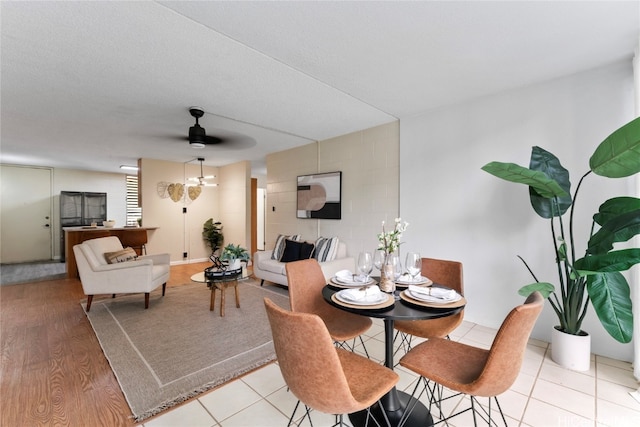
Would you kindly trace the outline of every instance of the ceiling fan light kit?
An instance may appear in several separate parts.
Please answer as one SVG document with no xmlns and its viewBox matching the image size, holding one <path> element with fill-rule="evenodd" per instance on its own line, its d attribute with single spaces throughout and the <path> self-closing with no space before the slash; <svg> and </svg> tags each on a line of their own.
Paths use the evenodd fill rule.
<svg viewBox="0 0 640 427">
<path fill-rule="evenodd" d="M 196 177 L 191 177 L 186 180 L 188 181 L 185 186 L 209 186 L 214 187 L 218 185 L 217 183 L 212 183 L 205 181 L 208 179 L 212 179 L 216 177 L 215 175 L 204 176 L 203 171 L 203 161 L 206 160 L 202 157 L 198 157 L 196 160 L 200 162 L 200 176 Z"/>
</svg>

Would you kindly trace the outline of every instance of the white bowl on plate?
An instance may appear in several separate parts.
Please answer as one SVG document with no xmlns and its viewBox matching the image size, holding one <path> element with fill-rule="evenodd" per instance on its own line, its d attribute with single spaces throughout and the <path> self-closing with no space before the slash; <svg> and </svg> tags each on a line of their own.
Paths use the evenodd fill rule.
<svg viewBox="0 0 640 427">
<path fill-rule="evenodd" d="M 113 228 L 115 226 L 116 222 L 117 221 L 103 221 L 103 226 L 107 228 Z"/>
</svg>

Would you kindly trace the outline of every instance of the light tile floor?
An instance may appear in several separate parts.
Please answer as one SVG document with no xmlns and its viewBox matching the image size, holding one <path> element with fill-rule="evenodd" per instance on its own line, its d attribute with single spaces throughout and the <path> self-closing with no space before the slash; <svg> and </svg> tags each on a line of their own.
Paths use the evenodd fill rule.
<svg viewBox="0 0 640 427">
<path fill-rule="evenodd" d="M 529 343 L 520 375 L 512 387 L 498 398 L 510 426 L 529 427 L 572 427 L 576 426 L 611 427 L 640 426 L 640 403 L 629 394 L 638 388 L 629 363 L 593 355 L 591 369 L 586 372 L 575 372 L 561 368 L 550 359 L 549 343 L 531 339 Z M 145 421 L 141 426 L 148 427 L 172 426 L 207 427 L 257 427 L 286 426 L 297 400 L 288 391 L 276 363 L 268 365 L 171 410 Z M 468 344 L 486 348 L 490 346 L 496 330 L 464 321 L 461 326 L 451 334 L 451 338 Z M 365 344 L 372 358 L 382 363 L 384 356 L 384 328 L 381 320 L 374 318 L 374 324 L 365 336 Z M 417 379 L 416 375 L 398 366 L 395 371 L 401 376 L 397 388 L 411 393 Z M 312 412 L 313 426 L 331 426 L 334 422 L 334 416 L 316 412 Z M 473 425 L 472 415 L 468 412 L 451 420 L 448 425 L 458 427 Z M 463 400 L 458 397 L 447 402 L 443 409 L 451 413 Z M 301 425 L 306 426 L 310 423 L 306 420 Z M 346 416 L 345 423 L 350 425 Z"/>
</svg>

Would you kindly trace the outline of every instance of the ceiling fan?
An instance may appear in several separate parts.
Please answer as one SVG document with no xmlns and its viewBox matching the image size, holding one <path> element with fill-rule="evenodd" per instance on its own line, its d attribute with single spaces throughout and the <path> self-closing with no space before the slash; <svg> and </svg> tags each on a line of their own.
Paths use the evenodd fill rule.
<svg viewBox="0 0 640 427">
<path fill-rule="evenodd" d="M 200 176 L 188 178 L 186 186 L 201 186 L 199 187 L 207 186 L 211 186 L 213 187 L 219 185 L 216 183 L 211 183 L 206 180 L 215 178 L 215 175 L 211 175 L 205 176 L 203 174 L 203 163 L 202 163 L 205 159 L 201 157 L 196 158 L 200 163 Z"/>
<path fill-rule="evenodd" d="M 219 144 L 226 141 L 221 138 L 206 135 L 205 129 L 199 125 L 199 120 L 204 114 L 204 110 L 199 107 L 190 107 L 189 110 L 190 114 L 195 118 L 196 122 L 194 125 L 189 128 L 189 134 L 188 139 L 191 147 L 196 148 L 203 148 L 207 145 Z"/>
<path fill-rule="evenodd" d="M 207 135 L 205 129 L 199 123 L 199 119 L 203 117 L 206 112 L 200 107 L 193 106 L 188 109 L 190 114 L 195 120 L 195 124 L 189 128 L 188 136 L 184 135 L 178 136 L 172 136 L 172 139 L 178 139 L 182 141 L 187 140 L 191 148 L 201 149 L 208 146 L 214 146 L 218 147 L 222 150 L 242 150 L 254 147 L 258 144 L 255 139 L 246 135 L 231 130 L 217 129 L 213 130 L 216 136 L 211 135 Z"/>
</svg>

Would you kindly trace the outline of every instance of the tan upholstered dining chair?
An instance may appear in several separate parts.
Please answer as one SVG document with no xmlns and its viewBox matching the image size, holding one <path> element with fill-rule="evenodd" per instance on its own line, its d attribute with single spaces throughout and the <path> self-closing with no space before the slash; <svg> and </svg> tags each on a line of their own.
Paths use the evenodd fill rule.
<svg viewBox="0 0 640 427">
<path fill-rule="evenodd" d="M 372 320 L 367 317 L 350 313 L 337 309 L 326 302 L 322 295 L 322 289 L 327 284 L 319 263 L 314 259 L 309 259 L 287 263 L 286 268 L 290 301 L 292 311 L 316 314 L 323 320 L 336 345 L 355 351 L 355 339 L 359 338 L 365 353 L 369 358 L 368 353 L 361 335 L 372 326 Z M 350 346 L 347 341 L 352 341 Z"/>
<path fill-rule="evenodd" d="M 445 422 L 451 418 L 469 410 L 473 412 L 474 425 L 477 425 L 477 415 L 492 426 L 491 411 L 491 400 L 494 400 L 505 425 L 506 420 L 496 397 L 511 387 L 519 374 L 529 337 L 537 319 L 543 308 L 543 296 L 538 292 L 534 292 L 525 300 L 524 304 L 515 307 L 506 317 L 497 333 L 489 350 L 484 349 L 442 338 L 431 338 L 410 350 L 400 361 L 400 365 L 420 375 L 413 394 L 417 399 L 425 390 L 429 395 L 430 403 L 435 403 L 442 413 L 441 402 L 464 393 L 470 396 L 471 406 L 447 417 L 442 416 L 440 422 Z M 430 380 L 458 393 L 444 398 L 430 387 Z M 478 404 L 477 397 L 489 397 L 488 410 Z M 415 395 L 423 384 L 420 395 Z"/>
<path fill-rule="evenodd" d="M 458 313 L 454 315 L 440 318 L 424 320 L 397 320 L 394 326 L 396 330 L 396 339 L 401 338 L 400 346 L 405 348 L 405 352 L 410 350 L 413 336 L 427 339 L 435 337 L 448 337 L 449 333 L 459 326 L 463 319 L 464 315 L 464 309 Z M 461 262 L 429 258 L 422 258 L 422 267 L 421 274 L 430 279 L 435 283 L 446 286 L 455 290 L 462 295 L 464 295 L 463 273 L 463 267 Z"/>
<path fill-rule="evenodd" d="M 301 402 L 305 405 L 306 411 L 301 420 L 297 421 L 298 426 L 306 417 L 311 424 L 310 409 L 336 415 L 336 425 L 343 425 L 343 415 L 366 410 L 368 422 L 370 413 L 369 408 L 377 402 L 381 405 L 380 398 L 390 391 L 398 381 L 398 375 L 390 369 L 362 356 L 343 349 L 334 347 L 331 337 L 322 319 L 314 314 L 289 311 L 278 306 L 266 297 L 264 302 L 272 332 L 277 361 L 285 382 L 298 401 L 287 425 L 291 425 Z M 372 421 L 369 425 L 377 424 Z"/>
</svg>

